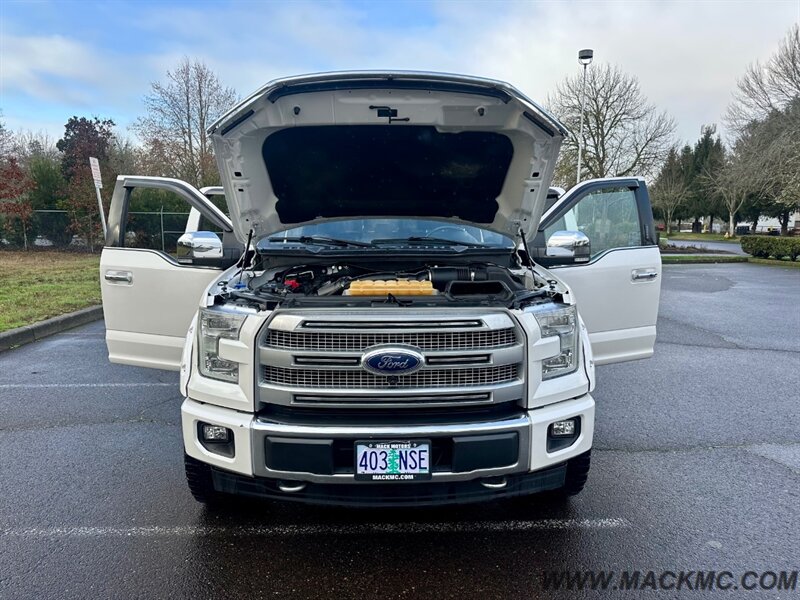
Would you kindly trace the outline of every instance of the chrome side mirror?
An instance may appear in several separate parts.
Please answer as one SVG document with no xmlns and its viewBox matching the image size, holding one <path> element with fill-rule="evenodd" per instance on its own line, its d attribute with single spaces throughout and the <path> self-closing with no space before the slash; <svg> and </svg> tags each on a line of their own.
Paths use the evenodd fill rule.
<svg viewBox="0 0 800 600">
<path fill-rule="evenodd" d="M 583 232 L 577 231 L 555 231 L 546 242 L 546 256 L 558 259 L 572 259 L 565 262 L 588 262 L 591 256 L 590 245 L 590 240 Z"/>
<path fill-rule="evenodd" d="M 193 232 L 187 232 L 180 236 L 177 242 L 177 261 L 184 263 L 190 263 L 196 259 L 219 259 L 223 257 L 223 245 L 221 240 L 216 233 L 205 231 L 197 231 Z"/>
</svg>

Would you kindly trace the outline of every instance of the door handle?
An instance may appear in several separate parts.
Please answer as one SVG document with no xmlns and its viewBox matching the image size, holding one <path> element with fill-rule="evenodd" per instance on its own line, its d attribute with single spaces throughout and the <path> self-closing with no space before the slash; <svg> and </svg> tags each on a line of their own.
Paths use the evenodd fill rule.
<svg viewBox="0 0 800 600">
<path fill-rule="evenodd" d="M 637 269 L 632 271 L 632 281 L 650 281 L 656 279 L 658 276 L 658 272 L 654 269 Z"/>
<path fill-rule="evenodd" d="M 132 284 L 133 277 L 131 272 L 127 271 L 106 271 L 104 277 L 106 281 L 113 282 L 120 282 L 125 283 Z"/>
</svg>

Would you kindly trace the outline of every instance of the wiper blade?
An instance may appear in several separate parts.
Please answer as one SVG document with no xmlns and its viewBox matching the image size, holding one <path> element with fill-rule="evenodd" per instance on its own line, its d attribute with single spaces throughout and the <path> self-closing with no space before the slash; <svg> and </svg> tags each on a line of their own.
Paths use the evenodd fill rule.
<svg viewBox="0 0 800 600">
<path fill-rule="evenodd" d="M 373 247 L 372 243 L 359 242 L 351 240 L 347 240 L 322 236 L 297 236 L 293 237 L 279 237 L 267 238 L 270 243 L 283 243 L 281 242 L 299 243 L 307 245 L 324 245 L 342 247 Z"/>
<path fill-rule="evenodd" d="M 373 240 L 373 245 L 386 244 L 430 245 L 457 246 L 469 247 L 490 248 L 496 247 L 490 245 L 477 242 L 465 242 L 442 238 L 422 236 L 412 236 L 407 238 L 394 238 Z"/>
</svg>

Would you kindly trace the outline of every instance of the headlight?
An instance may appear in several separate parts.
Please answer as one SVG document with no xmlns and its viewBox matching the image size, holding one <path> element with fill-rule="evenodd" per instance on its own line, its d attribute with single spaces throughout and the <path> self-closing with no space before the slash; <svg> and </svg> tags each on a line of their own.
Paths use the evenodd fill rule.
<svg viewBox="0 0 800 600">
<path fill-rule="evenodd" d="M 542 337 L 556 336 L 560 337 L 560 352 L 557 356 L 546 359 L 542 362 L 542 379 L 545 380 L 575 372 L 578 366 L 578 323 L 575 305 L 547 304 L 536 308 L 532 311 L 540 327 Z"/>
<path fill-rule="evenodd" d="M 231 313 L 210 309 L 200 309 L 199 343 L 199 368 L 202 375 L 207 377 L 224 381 L 238 382 L 238 363 L 225 360 L 219 357 L 219 342 L 220 338 L 233 339 L 238 339 L 239 330 L 247 315 Z"/>
</svg>

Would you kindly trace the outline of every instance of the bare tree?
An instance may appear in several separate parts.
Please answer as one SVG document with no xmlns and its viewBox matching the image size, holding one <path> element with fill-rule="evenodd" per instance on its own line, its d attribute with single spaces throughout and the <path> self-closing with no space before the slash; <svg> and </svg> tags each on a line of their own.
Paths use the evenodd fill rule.
<svg viewBox="0 0 800 600">
<path fill-rule="evenodd" d="M 725 118 L 726 125 L 739 134 L 751 121 L 765 119 L 772 111 L 784 109 L 787 105 L 800 96 L 800 25 L 795 23 L 781 42 L 777 51 L 763 64 L 757 61 L 749 66 L 742 78 L 738 80 L 733 102 L 729 105 Z"/>
<path fill-rule="evenodd" d="M 109 160 L 109 167 L 112 173 L 116 175 L 122 174 L 139 173 L 146 171 L 143 158 L 144 152 L 142 148 L 136 146 L 130 139 L 114 136 L 110 141 L 108 156 Z"/>
<path fill-rule="evenodd" d="M 30 130 L 16 132 L 14 144 L 14 152 L 21 162 L 25 164 L 33 158 L 44 158 L 55 161 L 60 159 L 60 153 L 56 146 L 56 142 L 50 135 L 43 131 L 34 132 Z"/>
<path fill-rule="evenodd" d="M 0 111 L 0 159 L 8 157 L 14 149 L 15 140 L 14 139 L 14 135 L 12 131 L 8 129 L 3 118 L 2 111 Z"/>
<path fill-rule="evenodd" d="M 167 72 L 165 81 L 151 83 L 152 93 L 143 99 L 148 113 L 136 121 L 133 128 L 144 143 L 148 152 L 153 152 L 158 158 L 150 163 L 159 170 L 152 174 L 177 176 L 199 186 L 215 183 L 218 179 L 212 148 L 206 130 L 215 119 L 238 100 L 234 90 L 223 85 L 217 76 L 203 62 L 185 57 L 175 69 Z"/>
<path fill-rule="evenodd" d="M 676 211 L 689 197 L 690 191 L 686 176 L 681 166 L 678 150 L 674 148 L 669 151 L 667 159 L 652 189 L 653 206 L 661 211 L 664 217 L 667 236 L 671 233 L 673 217 Z"/>
<path fill-rule="evenodd" d="M 800 207 L 800 95 L 783 110 L 775 109 L 763 120 L 751 122 L 738 138 L 737 144 L 747 156 L 748 179 L 758 183 L 763 196 L 767 201 L 766 214 L 778 217 L 781 224 L 781 235 L 788 234 L 788 224 L 791 213 Z"/>
<path fill-rule="evenodd" d="M 675 121 L 664 111 L 659 112 L 641 92 L 638 80 L 635 76 L 625 74 L 618 67 L 600 64 L 588 68 L 586 79 L 586 103 L 584 111 L 584 127 L 583 178 L 594 178 L 635 175 L 652 176 L 666 157 L 672 144 L 675 127 Z M 582 74 L 564 79 L 547 101 L 548 106 L 576 135 L 565 140 L 556 174 L 557 181 L 568 186 L 576 183 L 575 166 L 577 161 L 578 135 L 581 112 Z"/>
<path fill-rule="evenodd" d="M 728 235 L 734 237 L 737 215 L 750 197 L 761 197 L 765 195 L 771 180 L 769 176 L 764 174 L 760 168 L 763 164 L 758 157 L 759 149 L 757 145 L 748 143 L 746 139 L 740 138 L 734 147 L 732 152 L 728 153 L 723 167 L 715 173 L 707 173 L 705 177 L 722 198 L 722 203 L 728 214 L 729 222 Z"/>
<path fill-rule="evenodd" d="M 757 188 L 756 201 L 761 203 L 761 212 L 779 218 L 782 235 L 787 234 L 790 214 L 800 206 L 800 25 L 794 24 L 780 43 L 778 48 L 764 64 L 757 62 L 750 65 L 739 80 L 725 119 L 733 134 L 736 153 L 740 158 L 736 171 L 752 187 Z"/>
<path fill-rule="evenodd" d="M 742 174 L 744 167 L 742 159 L 735 156 L 730 156 L 721 170 L 716 173 L 708 176 L 714 188 L 719 194 L 722 199 L 722 204 L 727 211 L 729 218 L 728 235 L 735 235 L 736 213 L 741 210 L 751 192 L 752 185 Z"/>
</svg>

